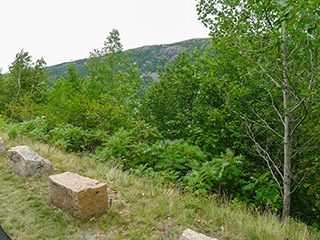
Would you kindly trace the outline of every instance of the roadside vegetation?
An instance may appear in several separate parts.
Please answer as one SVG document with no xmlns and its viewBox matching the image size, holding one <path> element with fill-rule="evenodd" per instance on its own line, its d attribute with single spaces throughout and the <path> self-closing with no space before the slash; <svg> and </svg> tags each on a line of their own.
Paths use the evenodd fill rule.
<svg viewBox="0 0 320 240">
<path fill-rule="evenodd" d="M 2 123 L 0 135 L 4 140 L 6 149 L 14 146 L 23 145 L 29 146 L 43 157 L 50 160 L 53 165 L 53 174 L 69 171 L 107 183 L 108 193 L 114 195 L 113 204 L 107 213 L 103 216 L 86 221 L 75 220 L 71 215 L 56 208 L 51 204 L 48 193 L 48 176 L 39 176 L 27 178 L 15 175 L 12 171 L 8 170 L 8 159 L 6 154 L 0 154 L 0 180 L 1 184 L 0 195 L 0 221 L 2 226 L 14 240 L 49 239 L 167 239 L 179 239 L 184 229 L 189 228 L 207 235 L 221 239 L 320 239 L 316 232 L 312 233 L 306 226 L 293 220 L 287 225 L 282 225 L 276 216 L 266 213 L 261 216 L 256 209 L 247 207 L 243 204 L 235 201 L 227 203 L 215 195 L 198 197 L 193 194 L 181 194 L 177 189 L 162 183 L 156 178 L 148 178 L 113 167 L 109 167 L 104 163 L 88 157 L 83 157 L 73 153 L 66 153 L 46 144 L 41 143 L 22 136 L 11 138 L 2 131 L 4 127 Z"/>
</svg>

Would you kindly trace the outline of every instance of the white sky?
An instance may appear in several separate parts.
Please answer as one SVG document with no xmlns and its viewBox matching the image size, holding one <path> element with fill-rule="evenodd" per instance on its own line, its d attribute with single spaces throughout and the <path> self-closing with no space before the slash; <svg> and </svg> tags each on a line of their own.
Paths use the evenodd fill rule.
<svg viewBox="0 0 320 240">
<path fill-rule="evenodd" d="M 9 65 L 14 61 L 15 55 L 23 49 L 31 54 L 33 62 L 43 57 L 49 66 L 78 59 L 87 58 L 90 52 L 97 48 L 101 49 L 104 41 L 113 28 L 119 29 L 121 41 L 125 50 L 147 45 L 172 43 L 194 38 L 208 37 L 209 32 L 197 19 L 196 0 L 0 0 L 0 67 L 3 73 L 7 71 Z"/>
</svg>

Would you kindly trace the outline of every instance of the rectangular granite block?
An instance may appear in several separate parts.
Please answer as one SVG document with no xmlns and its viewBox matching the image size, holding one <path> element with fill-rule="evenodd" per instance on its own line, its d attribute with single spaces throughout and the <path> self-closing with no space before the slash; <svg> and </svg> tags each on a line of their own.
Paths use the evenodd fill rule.
<svg viewBox="0 0 320 240">
<path fill-rule="evenodd" d="M 81 219 L 89 219 L 93 217 L 99 216 L 107 212 L 108 208 L 108 200 L 107 187 L 105 183 L 101 183 L 96 180 L 81 176 L 77 174 L 69 172 L 59 174 L 50 176 L 49 179 L 49 193 L 52 203 L 57 207 L 69 212 L 73 217 Z"/>
</svg>

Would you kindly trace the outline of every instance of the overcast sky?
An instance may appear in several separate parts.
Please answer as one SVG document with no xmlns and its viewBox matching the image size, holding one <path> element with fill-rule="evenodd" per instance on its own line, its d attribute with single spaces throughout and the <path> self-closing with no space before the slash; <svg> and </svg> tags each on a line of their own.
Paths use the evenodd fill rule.
<svg viewBox="0 0 320 240">
<path fill-rule="evenodd" d="M 7 71 L 8 67 L 14 60 L 16 53 L 23 49 L 29 53 L 34 61 L 43 57 L 49 66 L 78 59 L 87 58 L 90 52 L 97 48 L 101 48 L 105 39 L 114 28 L 119 29 L 121 41 L 125 50 L 147 45 L 172 43 L 194 38 L 208 37 L 209 32 L 197 19 L 196 0 L 0 0 L 0 7 L 0 67 L 3 73 Z"/>
</svg>

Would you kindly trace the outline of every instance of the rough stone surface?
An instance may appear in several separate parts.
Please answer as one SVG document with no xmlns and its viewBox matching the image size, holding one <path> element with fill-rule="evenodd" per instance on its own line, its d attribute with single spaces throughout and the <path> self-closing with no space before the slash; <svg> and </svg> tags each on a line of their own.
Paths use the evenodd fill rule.
<svg viewBox="0 0 320 240">
<path fill-rule="evenodd" d="M 6 151 L 4 147 L 4 144 L 2 139 L 0 136 L 0 154 L 7 152 Z"/>
<path fill-rule="evenodd" d="M 27 146 L 19 146 L 11 148 L 10 148 L 7 153 L 8 153 L 9 161 L 9 168 L 13 170 L 17 175 L 21 175 L 27 177 L 31 176 L 44 174 L 50 172 L 51 170 L 51 163 L 47 160 L 44 159 Z"/>
<path fill-rule="evenodd" d="M 69 212 L 73 217 L 80 219 L 89 219 L 93 217 L 99 216 L 108 211 L 108 200 L 107 187 L 105 183 L 101 183 L 96 180 L 81 176 L 77 174 L 69 172 L 65 172 L 60 174 L 49 176 L 49 193 L 52 203 L 57 207 Z"/>
<path fill-rule="evenodd" d="M 196 232 L 190 229 L 186 229 L 183 233 L 181 237 L 180 236 L 180 240 L 218 240 L 215 238 L 211 238 L 207 236 Z"/>
</svg>

